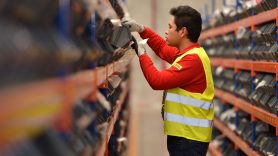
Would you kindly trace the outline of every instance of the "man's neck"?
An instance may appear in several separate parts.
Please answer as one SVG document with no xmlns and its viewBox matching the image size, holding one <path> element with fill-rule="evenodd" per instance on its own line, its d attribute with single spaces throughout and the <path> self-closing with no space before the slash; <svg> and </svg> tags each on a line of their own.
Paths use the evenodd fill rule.
<svg viewBox="0 0 278 156">
<path fill-rule="evenodd" d="M 182 41 L 178 48 L 179 48 L 179 51 L 181 51 L 195 44 L 197 44 L 188 40 L 183 40 L 185 41 Z"/>
</svg>

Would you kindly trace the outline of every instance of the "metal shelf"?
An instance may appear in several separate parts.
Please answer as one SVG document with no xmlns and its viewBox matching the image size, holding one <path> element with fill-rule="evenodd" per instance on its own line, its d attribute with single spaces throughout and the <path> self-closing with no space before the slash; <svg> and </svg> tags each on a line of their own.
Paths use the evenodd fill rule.
<svg viewBox="0 0 278 156">
<path fill-rule="evenodd" d="M 248 102 L 235 96 L 231 94 L 226 92 L 219 89 L 215 89 L 215 96 L 224 101 L 230 104 L 235 106 L 240 109 L 252 115 L 258 119 L 275 127 L 277 126 L 278 119 L 275 115 L 264 110 L 255 106 Z"/>
<path fill-rule="evenodd" d="M 277 73 L 278 63 L 276 62 L 259 61 L 241 60 L 232 59 L 218 58 L 211 58 L 211 62 L 212 66 L 222 66 L 226 68 L 231 68 L 235 69 L 248 70 L 255 72 L 262 72 L 273 73 Z"/>
<path fill-rule="evenodd" d="M 214 127 L 216 127 L 218 129 L 227 137 L 240 149 L 247 155 L 250 156 L 259 156 L 259 154 L 255 151 L 243 140 L 238 136 L 231 130 L 222 123 L 219 119 L 215 118 L 213 124 L 214 122 Z"/>
<path fill-rule="evenodd" d="M 257 14 L 258 15 L 248 17 L 232 23 L 221 26 L 214 28 L 208 30 L 201 33 L 200 39 L 199 39 L 200 41 L 210 37 L 214 37 L 220 35 L 227 34 L 225 33 L 231 32 L 237 30 L 238 27 L 250 27 L 253 25 L 258 25 L 266 22 L 271 21 L 276 19 L 276 14 L 277 8 L 274 9 Z"/>
<path fill-rule="evenodd" d="M 209 145 L 209 152 L 210 152 L 212 156 L 223 156 L 221 152 L 211 143 Z"/>
<path fill-rule="evenodd" d="M 126 97 L 128 93 L 129 87 L 129 83 L 130 85 L 129 79 L 128 82 L 126 82 L 124 89 L 121 94 L 118 100 L 117 101 L 112 117 L 111 117 L 109 122 L 108 125 L 105 136 L 100 145 L 96 154 L 97 156 L 101 156 L 105 155 L 110 138 L 111 135 L 114 128 L 114 125 L 116 122 L 120 111 Z"/>
<path fill-rule="evenodd" d="M 71 117 L 71 111 L 74 104 L 77 100 L 88 97 L 90 95 L 104 82 L 113 74 L 122 72 L 126 70 L 127 66 L 135 55 L 134 51 L 131 49 L 126 51 L 124 56 L 120 60 L 108 65 L 105 67 L 99 67 L 93 70 L 82 71 L 68 76 L 64 78 L 52 78 L 47 80 L 30 83 L 17 86 L 0 91 L 0 98 L 1 104 L 0 115 L 0 125 L 1 129 L 0 134 L 0 145 L 6 145 L 16 140 L 26 138 L 26 136 L 35 135 L 43 129 L 50 126 L 58 126 L 61 130 L 65 130 L 70 127 Z"/>
</svg>

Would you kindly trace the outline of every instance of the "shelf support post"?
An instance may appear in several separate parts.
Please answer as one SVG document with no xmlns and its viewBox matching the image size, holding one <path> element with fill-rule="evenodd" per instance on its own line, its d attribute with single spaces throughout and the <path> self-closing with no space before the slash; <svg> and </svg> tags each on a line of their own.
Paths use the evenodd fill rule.
<svg viewBox="0 0 278 156">
<path fill-rule="evenodd" d="M 251 49 L 254 49 L 256 44 L 255 42 L 254 35 L 256 30 L 255 29 L 254 18 L 255 14 L 255 10 L 256 9 L 252 8 L 252 12 L 251 23 Z M 252 57 L 252 60 L 254 60 L 256 59 Z"/>
<path fill-rule="evenodd" d="M 256 73 L 255 73 L 254 69 L 254 65 L 252 62 L 251 67 L 251 74 L 252 82 L 251 86 L 252 92 L 254 92 L 256 87 L 255 80 Z"/>
<path fill-rule="evenodd" d="M 254 144 L 256 139 L 256 119 L 254 115 L 252 113 L 251 115 L 252 129 L 252 147 L 253 151 L 255 148 Z"/>
<path fill-rule="evenodd" d="M 277 64 L 276 66 L 276 89 L 275 87 L 276 91 L 275 92 L 276 96 L 276 100 L 278 100 L 278 68 L 277 70 L 278 66 Z M 276 117 L 276 127 L 275 125 L 276 129 L 276 153 L 278 153 L 278 121 Z M 276 115 L 278 118 L 278 113 L 276 110 Z M 278 0 L 277 1 L 278 3 Z M 276 21 L 277 23 L 277 20 Z"/>
<path fill-rule="evenodd" d="M 58 19 L 58 23 L 57 23 L 59 31 L 62 36 L 66 38 L 69 37 L 69 33 L 70 29 L 69 26 L 70 26 L 69 22 L 70 8 L 70 4 L 69 0 L 59 0 L 59 10 Z"/>
</svg>

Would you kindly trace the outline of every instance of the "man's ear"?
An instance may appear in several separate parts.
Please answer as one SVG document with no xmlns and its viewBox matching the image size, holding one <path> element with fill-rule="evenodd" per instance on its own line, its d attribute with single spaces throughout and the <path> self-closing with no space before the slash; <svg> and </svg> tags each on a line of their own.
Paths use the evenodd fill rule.
<svg viewBox="0 0 278 156">
<path fill-rule="evenodd" d="M 182 27 L 179 31 L 180 37 L 182 37 L 182 38 L 187 36 L 188 34 L 187 28 L 186 27 Z"/>
</svg>

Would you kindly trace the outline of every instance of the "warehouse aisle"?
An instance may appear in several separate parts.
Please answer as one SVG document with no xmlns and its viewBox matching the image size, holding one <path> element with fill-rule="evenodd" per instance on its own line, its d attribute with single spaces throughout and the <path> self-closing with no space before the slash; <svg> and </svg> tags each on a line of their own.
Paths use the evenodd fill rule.
<svg viewBox="0 0 278 156">
<path fill-rule="evenodd" d="M 161 116 L 161 107 L 162 91 L 156 91 L 152 90 L 150 86 L 147 83 L 144 77 L 139 65 L 138 58 L 133 58 L 132 70 L 131 101 L 130 103 L 132 108 L 133 118 L 131 122 L 135 122 L 135 127 L 132 132 L 132 138 L 137 139 L 128 146 L 135 146 L 137 152 L 135 152 L 137 156 L 164 156 L 168 155 L 166 143 L 166 137 L 163 132 L 163 122 Z"/>
<path fill-rule="evenodd" d="M 135 156 L 134 152 L 138 156 L 169 156 L 167 149 L 166 142 L 166 137 L 163 133 L 163 122 L 161 116 L 161 109 L 162 91 L 153 91 L 146 81 L 144 77 L 140 68 L 138 58 L 134 58 L 132 62 L 132 81 L 131 100 L 130 104 L 133 110 L 133 117 L 132 122 L 135 122 L 132 127 L 133 136 L 131 136 L 133 142 L 128 145 L 131 149 L 130 156 Z M 157 6 L 155 11 L 153 5 L 155 0 L 127 0 L 127 6 L 132 18 L 133 18 L 138 22 L 152 28 L 152 20 L 154 17 L 151 13 L 156 13 L 157 15 L 156 32 L 163 36 L 165 31 L 168 27 L 167 23 L 170 17 L 169 12 L 170 8 L 174 6 L 183 5 L 190 5 L 196 8 L 202 8 L 204 3 L 207 3 L 207 0 L 200 0 L 200 3 L 198 3 L 188 0 L 182 2 L 182 4 L 180 0 L 156 0 Z M 160 67 L 159 59 L 153 57 L 152 59 L 155 60 L 156 67 Z M 153 55 L 149 48 L 147 51 L 150 56 L 154 56 Z M 218 0 L 216 4 L 218 6 L 220 2 Z"/>
</svg>

